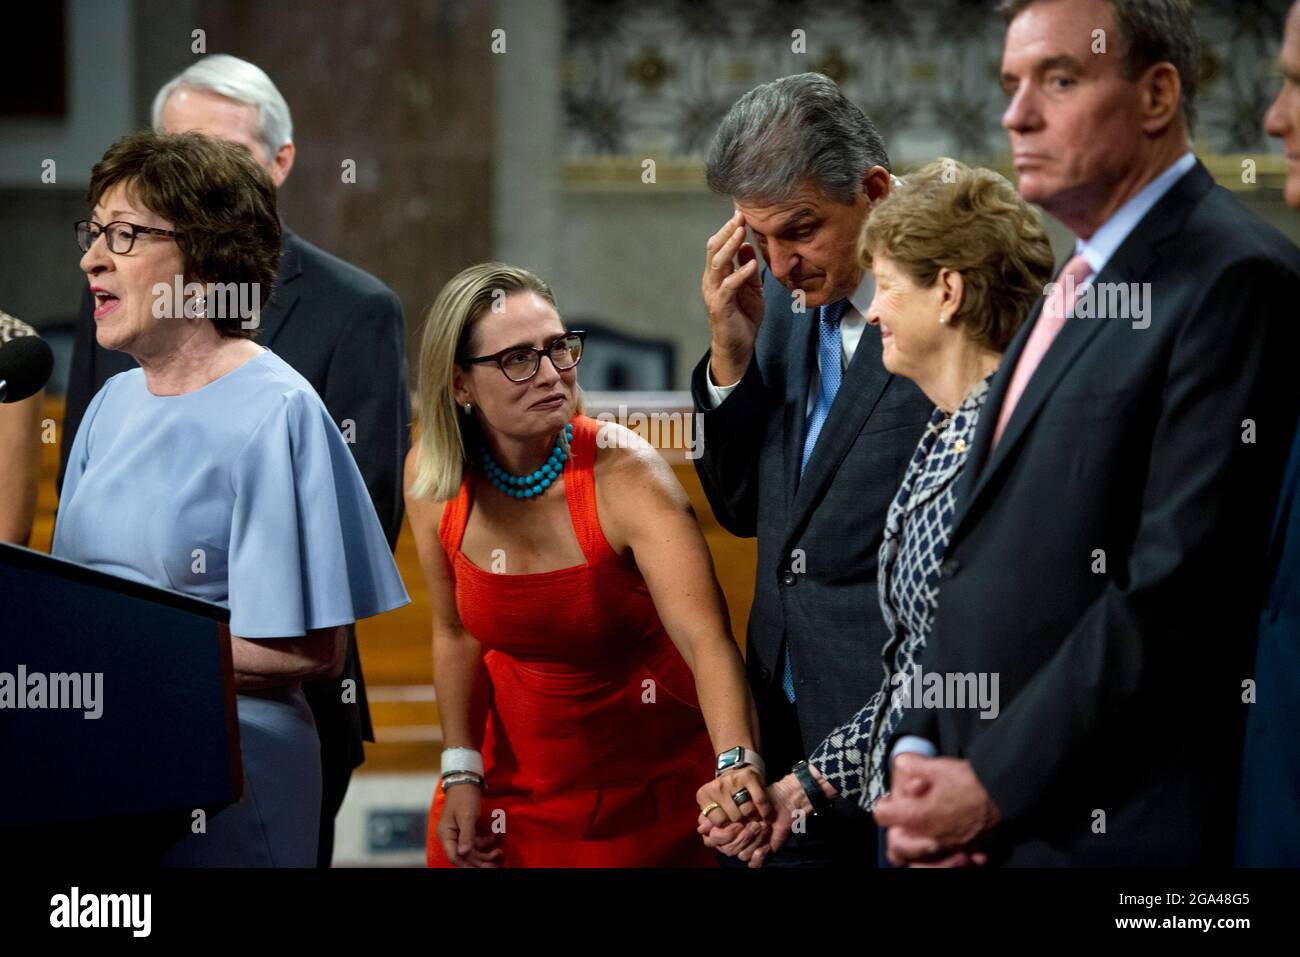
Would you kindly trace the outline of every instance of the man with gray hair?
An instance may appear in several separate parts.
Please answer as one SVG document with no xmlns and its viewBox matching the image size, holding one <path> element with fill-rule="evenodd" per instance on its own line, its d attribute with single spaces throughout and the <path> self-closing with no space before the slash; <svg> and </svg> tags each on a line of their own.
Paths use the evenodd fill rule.
<svg viewBox="0 0 1300 957">
<path fill-rule="evenodd" d="M 391 547 L 395 546 L 403 518 L 402 467 L 409 444 L 411 412 L 405 353 L 405 330 L 401 305 L 394 293 L 374 277 L 312 245 L 285 227 L 276 288 L 260 314 L 258 339 L 310 381 L 341 429 L 347 421 L 349 442 Z M 217 54 L 201 58 L 159 90 L 152 107 L 153 128 L 168 133 L 195 131 L 244 146 L 279 188 L 293 169 L 295 154 L 290 108 L 270 78 L 256 65 L 229 55 Z M 304 685 L 321 741 L 323 788 L 319 864 L 327 867 L 332 856 L 334 817 L 344 797 L 353 769 L 364 761 L 363 740 L 374 740 L 353 627 L 349 627 L 346 665 L 339 679 Z M 84 293 L 69 378 L 59 478 L 60 487 L 69 449 L 90 399 L 111 376 L 136 365 L 126 353 L 104 350 L 97 343 L 89 292 Z"/>
<path fill-rule="evenodd" d="M 779 79 L 752 90 L 734 104 L 720 125 L 708 154 L 707 177 L 711 190 L 731 198 L 736 212 L 707 243 L 702 289 L 711 329 L 711 348 L 692 374 L 693 399 L 704 424 L 704 452 L 695 465 L 718 522 L 738 537 L 758 537 L 758 564 L 747 641 L 747 674 L 759 712 L 766 780 L 775 781 L 795 767 L 815 806 L 835 789 L 820 786 L 802 759 L 878 688 L 881 652 L 888 637 L 877 594 L 877 556 L 887 509 L 933 407 L 916 386 L 885 371 L 879 330 L 864 321 L 875 287 L 856 254 L 859 235 L 873 205 L 890 193 L 892 177 L 884 144 L 870 119 L 825 76 L 809 73 Z M 769 866 L 875 863 L 875 827 L 854 802 L 837 799 L 827 813 L 810 816 L 807 828 L 764 862 Z M 715 846 L 745 841 L 734 824 L 705 833 Z M 754 808 L 731 798 L 725 812 L 732 821 Z M 747 228 L 767 264 L 762 271 Z"/>
</svg>

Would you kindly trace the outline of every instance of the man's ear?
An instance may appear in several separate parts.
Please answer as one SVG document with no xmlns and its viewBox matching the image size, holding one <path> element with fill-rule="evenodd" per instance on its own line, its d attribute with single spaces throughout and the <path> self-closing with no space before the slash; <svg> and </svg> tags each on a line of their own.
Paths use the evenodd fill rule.
<svg viewBox="0 0 1300 957">
<path fill-rule="evenodd" d="M 864 175 L 862 182 L 862 189 L 872 204 L 888 196 L 891 188 L 891 179 L 889 171 L 878 165 L 870 168 Z"/>
<path fill-rule="evenodd" d="M 272 160 L 268 171 L 277 190 L 284 183 L 292 169 L 296 154 L 296 149 L 294 143 L 290 142 L 281 146 Z"/>
<path fill-rule="evenodd" d="M 1140 98 L 1139 102 L 1142 113 L 1141 125 L 1144 132 L 1155 137 L 1163 134 L 1170 124 L 1177 122 L 1181 114 L 1181 102 L 1182 88 L 1180 75 L 1175 67 L 1166 61 L 1152 65 L 1138 81 Z"/>
</svg>

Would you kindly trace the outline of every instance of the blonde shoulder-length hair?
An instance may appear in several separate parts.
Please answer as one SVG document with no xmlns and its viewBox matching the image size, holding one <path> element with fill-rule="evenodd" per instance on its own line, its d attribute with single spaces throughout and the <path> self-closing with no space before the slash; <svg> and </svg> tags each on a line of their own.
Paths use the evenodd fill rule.
<svg viewBox="0 0 1300 957">
<path fill-rule="evenodd" d="M 534 293 L 558 310 L 553 292 L 545 281 L 527 269 L 499 262 L 486 262 L 467 267 L 446 283 L 426 316 L 419 359 L 418 437 L 415 444 L 415 475 L 409 492 L 414 497 L 445 501 L 457 495 L 469 463 L 469 453 L 478 443 L 478 426 L 472 413 L 463 413 L 453 396 L 453 377 L 456 366 L 472 356 L 475 327 L 487 311 L 515 293 Z M 577 412 L 582 413 L 582 397 L 579 389 Z"/>
</svg>

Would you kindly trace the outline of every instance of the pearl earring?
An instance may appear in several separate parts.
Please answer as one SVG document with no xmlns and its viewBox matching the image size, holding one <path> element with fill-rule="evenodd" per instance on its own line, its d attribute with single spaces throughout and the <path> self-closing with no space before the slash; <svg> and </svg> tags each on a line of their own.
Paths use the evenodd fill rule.
<svg viewBox="0 0 1300 957">
<path fill-rule="evenodd" d="M 945 325 L 947 324 L 947 320 L 945 317 L 941 316 L 939 318 L 939 323 Z"/>
<path fill-rule="evenodd" d="M 466 402 L 463 406 L 465 413 L 469 414 L 472 410 L 472 406 L 470 402 Z"/>
</svg>

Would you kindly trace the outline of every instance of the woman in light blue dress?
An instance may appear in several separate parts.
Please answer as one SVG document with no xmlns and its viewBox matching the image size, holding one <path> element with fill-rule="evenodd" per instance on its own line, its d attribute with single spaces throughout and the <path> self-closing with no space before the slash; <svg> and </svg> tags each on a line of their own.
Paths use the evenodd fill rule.
<svg viewBox="0 0 1300 957">
<path fill-rule="evenodd" d="M 91 176 L 92 219 L 78 225 L 82 262 L 96 300 L 96 336 L 101 346 L 129 352 L 142 367 L 112 377 L 91 401 L 70 452 L 52 552 L 116 575 L 178 590 L 228 607 L 245 782 L 243 797 L 167 850 L 163 864 L 184 866 L 315 866 L 321 792 L 319 741 L 300 683 L 337 675 L 342 665 L 347 624 L 409 602 L 352 454 L 311 385 L 275 354 L 252 342 L 255 320 L 225 313 L 210 283 L 238 282 L 269 294 L 280 246 L 272 183 L 241 148 L 196 134 L 167 135 L 148 132 L 125 137 L 110 148 Z M 175 298 L 176 279 L 202 284 Z"/>
</svg>

